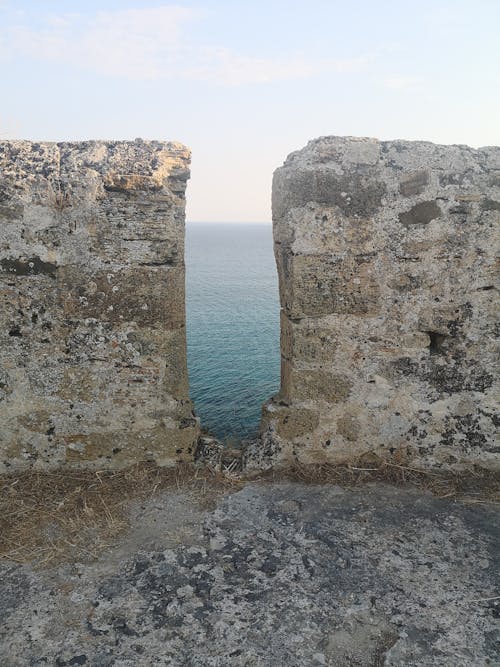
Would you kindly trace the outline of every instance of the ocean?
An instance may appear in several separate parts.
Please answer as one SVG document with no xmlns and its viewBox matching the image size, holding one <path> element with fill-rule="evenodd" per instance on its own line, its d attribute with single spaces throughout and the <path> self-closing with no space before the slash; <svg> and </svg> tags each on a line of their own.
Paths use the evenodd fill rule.
<svg viewBox="0 0 500 667">
<path fill-rule="evenodd" d="M 278 282 L 273 251 L 271 224 L 186 223 L 186 304 L 188 365 L 191 397 L 203 428 L 225 442 L 234 444 L 257 435 L 262 404 L 279 389 L 280 373 Z"/>
</svg>

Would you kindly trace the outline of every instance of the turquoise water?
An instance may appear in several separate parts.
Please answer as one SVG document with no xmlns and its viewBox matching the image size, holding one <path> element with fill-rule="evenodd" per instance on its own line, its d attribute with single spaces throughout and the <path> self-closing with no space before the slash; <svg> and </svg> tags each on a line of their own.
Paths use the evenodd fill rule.
<svg viewBox="0 0 500 667">
<path fill-rule="evenodd" d="M 278 390 L 280 373 L 279 332 L 279 303 L 276 268 L 273 253 L 271 225 L 250 224 L 186 223 L 186 294 L 188 362 L 191 397 L 203 428 L 222 439 L 239 440 L 255 436 L 258 430 L 262 403 Z"/>
</svg>

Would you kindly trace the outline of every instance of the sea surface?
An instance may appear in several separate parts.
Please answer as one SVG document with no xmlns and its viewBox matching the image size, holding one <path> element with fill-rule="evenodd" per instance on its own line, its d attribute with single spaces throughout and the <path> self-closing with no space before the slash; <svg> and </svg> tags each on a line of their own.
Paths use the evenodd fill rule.
<svg viewBox="0 0 500 667">
<path fill-rule="evenodd" d="M 278 287 L 272 240 L 271 224 L 186 223 L 186 297 L 188 364 L 191 397 L 203 428 L 226 442 L 234 445 L 257 434 L 262 404 L 279 389 L 280 372 Z"/>
</svg>

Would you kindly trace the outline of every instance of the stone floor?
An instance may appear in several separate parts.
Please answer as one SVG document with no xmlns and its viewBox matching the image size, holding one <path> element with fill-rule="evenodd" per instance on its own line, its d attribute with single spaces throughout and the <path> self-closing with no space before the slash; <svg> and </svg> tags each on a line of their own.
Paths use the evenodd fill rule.
<svg viewBox="0 0 500 667">
<path fill-rule="evenodd" d="M 416 490 L 376 485 L 349 490 L 333 486 L 255 483 L 221 499 L 215 510 L 201 508 L 196 499 L 182 492 L 170 492 L 131 509 L 131 528 L 116 545 L 91 564 L 73 563 L 37 571 L 29 567 L 4 562 L 0 568 L 0 609 L 2 636 L 0 659 L 1 667 L 86 665 L 94 667 L 171 666 L 333 666 L 475 667 L 500 665 L 499 587 L 500 529 L 498 506 L 482 504 L 469 505 L 440 500 Z"/>
</svg>

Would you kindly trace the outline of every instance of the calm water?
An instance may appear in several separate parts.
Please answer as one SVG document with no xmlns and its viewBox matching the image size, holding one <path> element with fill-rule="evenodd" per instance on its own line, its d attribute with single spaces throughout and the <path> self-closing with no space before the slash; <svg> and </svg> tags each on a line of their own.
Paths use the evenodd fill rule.
<svg viewBox="0 0 500 667">
<path fill-rule="evenodd" d="M 261 406 L 279 387 L 280 365 L 279 342 L 279 303 L 276 268 L 273 254 L 271 225 L 245 224 L 187 223 L 186 232 L 186 289 L 188 362 L 191 396 L 203 427 L 222 439 L 242 439 L 254 436 L 257 432 L 260 418 Z"/>
</svg>

